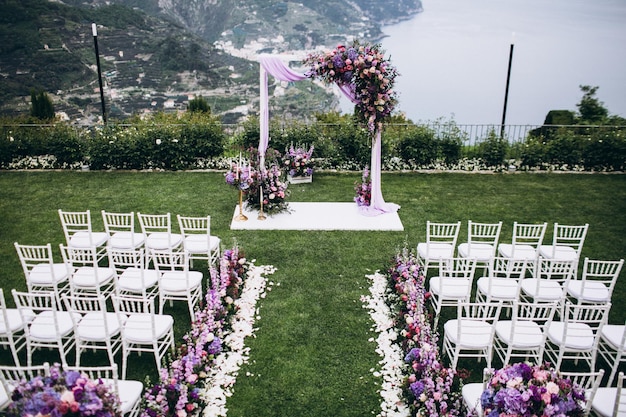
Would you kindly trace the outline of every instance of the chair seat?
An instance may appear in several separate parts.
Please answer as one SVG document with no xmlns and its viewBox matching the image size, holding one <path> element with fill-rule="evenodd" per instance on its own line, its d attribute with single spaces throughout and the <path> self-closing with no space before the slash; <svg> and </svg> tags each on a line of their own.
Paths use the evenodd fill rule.
<svg viewBox="0 0 626 417">
<path fill-rule="evenodd" d="M 468 243 L 461 243 L 458 247 L 457 251 L 460 257 L 466 258 L 475 259 L 480 262 L 486 262 L 492 259 L 494 255 L 494 249 L 493 245 L 486 243 L 472 243 L 471 245 Z"/>
<path fill-rule="evenodd" d="M 537 301 L 550 301 L 561 300 L 563 297 L 563 288 L 560 283 L 553 280 L 533 278 L 526 278 L 521 281 L 521 291 L 525 294 L 531 297 Z M 538 283 L 540 287 L 536 287 Z"/>
<path fill-rule="evenodd" d="M 430 278 L 429 285 L 430 292 L 442 298 L 453 299 L 464 299 L 468 297 L 470 293 L 472 283 L 470 279 L 462 278 L 444 278 L 437 276 Z"/>
<path fill-rule="evenodd" d="M 131 292 L 140 292 L 145 289 L 155 286 L 158 282 L 159 272 L 153 269 L 145 269 L 141 270 L 137 268 L 131 267 L 124 270 L 120 275 L 117 282 L 117 286 L 119 290 Z"/>
<path fill-rule="evenodd" d="M 420 242 L 417 246 L 417 250 L 420 257 L 430 259 L 449 258 L 453 257 L 454 250 L 454 246 L 450 244 L 446 243 L 430 242 L 432 243 Z"/>
<path fill-rule="evenodd" d="M 626 326 L 622 325 L 615 325 L 607 324 L 602 327 L 601 332 L 601 336 L 604 341 L 608 344 L 615 350 L 623 349 L 621 345 L 623 338 L 624 333 L 626 330 Z"/>
<path fill-rule="evenodd" d="M 152 334 L 151 321 L 151 314 L 131 314 L 126 321 L 124 327 L 124 339 L 128 342 L 142 344 L 147 344 L 153 342 L 154 339 Z M 172 315 L 155 315 L 155 335 L 157 339 L 159 339 L 166 335 L 172 327 L 174 321 Z"/>
<path fill-rule="evenodd" d="M 117 382 L 118 393 L 120 401 L 120 406 L 122 414 L 124 415 L 133 409 L 141 398 L 143 391 L 143 382 L 132 380 L 125 380 L 119 379 Z M 114 380 L 103 378 L 102 381 L 106 384 L 112 386 L 114 385 Z"/>
<path fill-rule="evenodd" d="M 603 417 L 609 417 L 613 416 L 614 407 L 616 399 L 617 393 L 617 387 L 602 387 L 597 389 L 596 393 L 592 402 L 592 409 L 599 415 Z M 623 417 L 623 412 L 617 415 Z"/>
<path fill-rule="evenodd" d="M 105 332 L 104 320 L 102 312 L 86 313 L 81 319 L 77 327 L 77 334 L 81 339 L 91 341 L 101 341 L 106 340 L 120 333 L 121 327 L 118 317 L 115 313 L 106 313 L 106 321 L 107 327 Z"/>
<path fill-rule="evenodd" d="M 197 271 L 189 271 L 188 283 L 185 277 L 185 272 L 172 271 L 168 271 L 163 273 L 160 283 L 160 290 L 167 293 L 184 293 L 201 285 L 203 276 L 201 272 Z"/>
<path fill-rule="evenodd" d="M 523 260 L 534 261 L 536 257 L 536 252 L 535 248 L 530 245 L 525 245 L 521 244 L 515 245 L 503 243 L 498 246 L 498 250 L 501 256 L 504 257 L 519 260 Z"/>
<path fill-rule="evenodd" d="M 474 411 L 473 415 L 482 416 L 481 396 L 482 396 L 484 385 L 483 383 L 469 383 L 463 385 L 461 393 L 464 402 L 469 410 L 473 410 Z"/>
<path fill-rule="evenodd" d="M 510 301 L 514 300 L 518 298 L 518 283 L 515 279 L 482 277 L 477 280 L 477 287 L 478 291 L 485 295 L 490 299 Z M 491 289 L 489 286 L 491 280 Z"/>
<path fill-rule="evenodd" d="M 563 334 L 565 322 L 555 321 L 550 324 L 548 331 L 548 337 L 553 344 L 560 346 L 562 346 L 568 349 L 586 351 L 592 349 L 594 345 L 594 332 L 586 323 L 569 323 L 568 328 L 568 332 L 564 341 L 563 338 Z"/>
<path fill-rule="evenodd" d="M 578 256 L 577 251 L 573 248 L 568 246 L 540 245 L 539 248 L 539 254 L 544 258 L 561 260 L 568 261 L 576 260 Z"/>
<path fill-rule="evenodd" d="M 492 326 L 487 322 L 471 320 L 464 320 L 461 325 L 460 341 L 457 336 L 458 332 L 459 320 L 453 319 L 455 320 L 448 320 L 444 325 L 444 331 L 445 337 L 460 348 L 471 349 L 483 349 L 492 344 L 491 330 Z"/>
<path fill-rule="evenodd" d="M 59 334 L 57 334 L 54 324 L 53 312 L 49 311 L 45 311 L 34 318 L 29 327 L 29 336 L 33 340 L 49 342 L 58 340 L 58 336 L 66 336 L 73 332 L 73 321 L 69 312 L 61 311 L 57 311 L 56 315 L 58 323 L 58 328 Z M 81 316 L 75 312 L 76 318 Z"/>
<path fill-rule="evenodd" d="M 114 269 L 106 267 L 100 267 L 96 268 L 90 267 L 79 267 L 74 273 L 72 277 L 72 284 L 78 288 L 93 288 L 97 286 L 101 286 L 112 280 L 115 275 Z"/>
<path fill-rule="evenodd" d="M 182 243 L 183 239 L 182 235 L 180 234 L 161 232 L 155 232 L 148 235 L 145 241 L 145 246 L 150 249 L 159 250 L 164 250 L 173 248 L 178 247 Z"/>
<path fill-rule="evenodd" d="M 49 286 L 68 280 L 70 273 L 70 268 L 64 263 L 53 263 L 51 271 L 50 264 L 40 264 L 33 267 L 28 276 L 30 283 L 36 285 L 49 285 Z"/>
<path fill-rule="evenodd" d="M 9 330 L 11 332 L 15 332 L 20 330 L 24 328 L 25 324 L 23 320 L 19 310 L 15 308 L 6 308 L 6 318 L 8 322 Z M 35 317 L 35 313 L 31 310 L 23 309 L 22 312 L 26 316 L 26 320 L 31 321 Z M 7 329 L 4 320 L 0 320 L 0 334 L 7 334 Z"/>
<path fill-rule="evenodd" d="M 567 293 L 571 296 L 580 300 L 597 303 L 610 301 L 610 295 L 609 288 L 601 282 L 586 281 L 583 289 L 583 280 L 570 280 L 567 289 Z"/>
<path fill-rule="evenodd" d="M 91 232 L 91 234 L 88 232 L 77 232 L 71 236 L 68 245 L 72 247 L 79 248 L 87 248 L 103 246 L 107 242 L 109 238 L 108 234 L 104 232 Z"/>
<path fill-rule="evenodd" d="M 120 249 L 134 249 L 140 247 L 144 244 L 144 235 L 141 233 L 132 232 L 116 232 L 110 237 L 109 242 L 109 246 L 113 248 Z"/>
<path fill-rule="evenodd" d="M 211 251 L 213 251 L 219 247 L 220 243 L 220 239 L 216 236 L 210 236 L 208 240 L 207 240 L 206 236 L 198 235 L 187 236 L 184 240 L 184 246 L 185 250 L 191 254 L 207 254 Z"/>
<path fill-rule="evenodd" d="M 496 328 L 495 330 L 497 337 L 507 345 L 516 348 L 528 348 L 541 346 L 544 341 L 542 329 L 538 323 L 530 320 L 518 320 L 514 322 L 510 320 L 501 320 L 496 323 Z M 511 338 L 511 331 L 514 325 L 515 331 Z"/>
</svg>

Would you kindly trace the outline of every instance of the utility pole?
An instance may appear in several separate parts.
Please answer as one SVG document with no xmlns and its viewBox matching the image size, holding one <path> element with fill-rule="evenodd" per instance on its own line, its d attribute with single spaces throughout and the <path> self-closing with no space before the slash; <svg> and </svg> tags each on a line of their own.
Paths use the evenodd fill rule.
<svg viewBox="0 0 626 417">
<path fill-rule="evenodd" d="M 92 31 L 94 40 L 95 50 L 97 65 L 97 70 L 98 74 L 101 104 L 103 121 L 106 126 L 107 121 L 103 87 L 99 54 L 97 38 L 97 28 L 95 23 L 92 23 Z"/>
<path fill-rule="evenodd" d="M 504 133 L 506 117 L 507 106 L 509 89 L 511 72 L 512 63 L 514 48 L 514 34 L 513 32 L 510 48 L 508 66 L 506 84 L 504 102 L 502 118 L 500 136 L 502 140 L 504 137 Z"/>
</svg>

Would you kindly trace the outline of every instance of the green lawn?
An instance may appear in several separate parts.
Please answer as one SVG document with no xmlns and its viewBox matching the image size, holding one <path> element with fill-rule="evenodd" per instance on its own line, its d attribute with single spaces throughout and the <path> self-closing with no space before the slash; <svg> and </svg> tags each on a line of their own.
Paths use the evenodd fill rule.
<svg viewBox="0 0 626 417">
<path fill-rule="evenodd" d="M 229 416 L 360 416 L 378 413 L 380 400 L 377 391 L 380 382 L 370 371 L 379 361 L 374 342 L 369 342 L 371 322 L 359 299 L 368 289 L 366 274 L 385 269 L 394 253 L 405 245 L 412 247 L 425 238 L 426 221 L 463 221 L 460 242 L 465 239 L 468 219 L 480 222 L 503 221 L 502 241 L 510 240 L 513 222 L 549 222 L 547 240 L 551 239 L 553 223 L 590 225 L 582 256 L 599 259 L 620 259 L 626 254 L 626 176 L 595 174 L 526 174 L 396 173 L 383 175 L 383 193 L 387 201 L 400 204 L 405 232 L 230 231 L 229 225 L 238 194 L 225 184 L 221 173 L 193 172 L 138 173 L 126 172 L 0 172 L 0 286 L 6 290 L 26 288 L 13 243 L 36 244 L 52 243 L 56 255 L 64 239 L 57 210 L 91 210 L 96 230 L 102 228 L 101 210 L 212 216 L 212 230 L 227 247 L 237 242 L 249 258 L 260 264 L 273 264 L 278 270 L 268 278 L 277 283 L 261 302 L 256 337 L 246 341 L 251 348 L 250 363 L 242 368 L 232 397 L 229 401 Z M 361 173 L 316 173 L 312 184 L 292 186 L 290 201 L 352 201 L 354 185 Z M 144 356 L 130 362 L 129 378 L 142 379 L 147 374 L 154 377 L 152 357 Z M 176 317 L 178 337 L 188 328 L 188 314 L 183 304 L 165 310 Z M 611 310 L 610 322 L 624 323 L 626 310 L 617 303 Z M 619 301 L 626 293 L 625 272 L 623 271 L 613 297 Z"/>
</svg>

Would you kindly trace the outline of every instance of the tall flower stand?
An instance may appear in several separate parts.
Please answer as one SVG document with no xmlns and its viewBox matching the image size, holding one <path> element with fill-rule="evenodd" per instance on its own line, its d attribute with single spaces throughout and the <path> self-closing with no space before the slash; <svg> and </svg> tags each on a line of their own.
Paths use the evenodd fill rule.
<svg viewBox="0 0 626 417">
<path fill-rule="evenodd" d="M 242 201 L 243 203 L 243 192 L 240 188 L 239 193 L 239 214 L 233 218 L 237 221 L 247 221 L 248 219 L 248 217 L 243 214 Z"/>
</svg>

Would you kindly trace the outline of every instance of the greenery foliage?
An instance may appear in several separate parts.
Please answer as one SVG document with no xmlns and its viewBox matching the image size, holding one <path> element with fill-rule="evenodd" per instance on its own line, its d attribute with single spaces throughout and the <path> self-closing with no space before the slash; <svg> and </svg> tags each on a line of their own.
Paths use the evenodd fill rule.
<svg viewBox="0 0 626 417">
<path fill-rule="evenodd" d="M 50 120 L 54 119 L 55 115 L 53 102 L 46 92 L 42 91 L 38 91 L 31 90 L 31 116 L 38 119 L 43 120 Z"/>
</svg>

